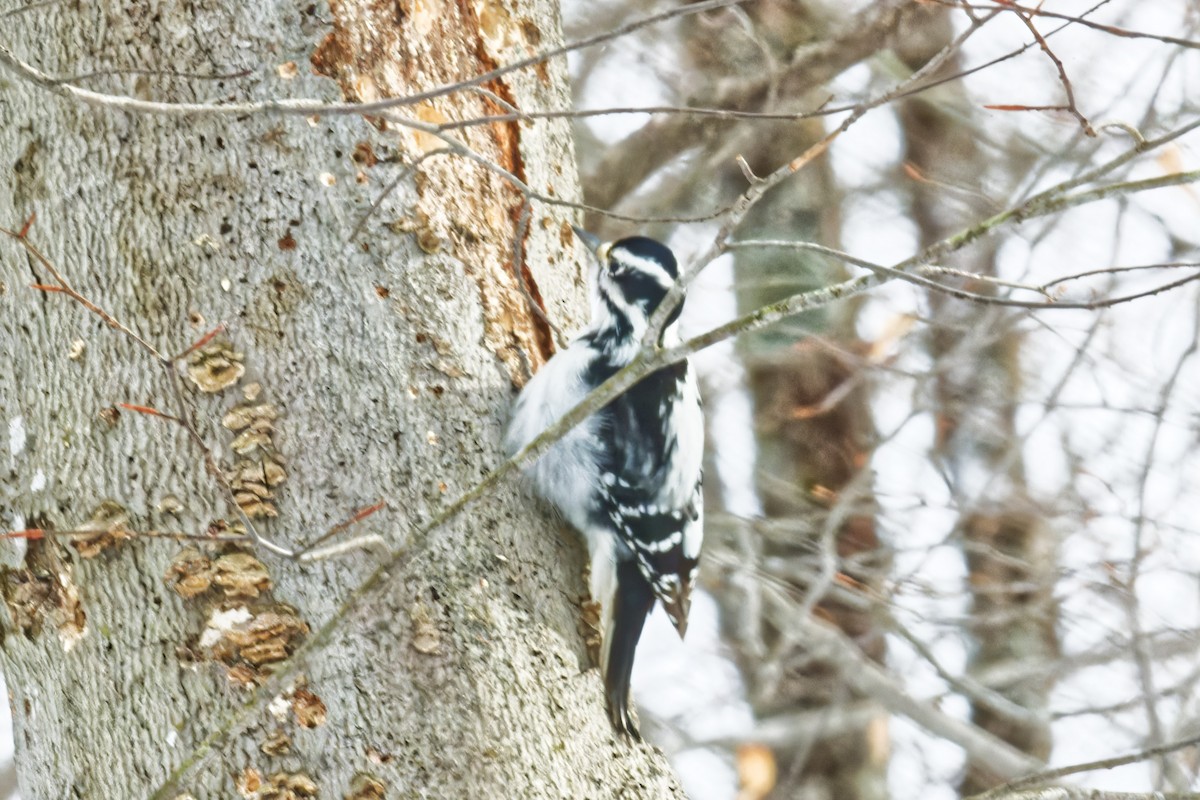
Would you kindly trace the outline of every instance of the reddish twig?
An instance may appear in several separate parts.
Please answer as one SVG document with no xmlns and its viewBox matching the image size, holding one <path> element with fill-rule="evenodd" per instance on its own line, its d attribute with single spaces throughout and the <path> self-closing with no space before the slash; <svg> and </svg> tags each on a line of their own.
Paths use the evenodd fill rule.
<svg viewBox="0 0 1200 800">
<path fill-rule="evenodd" d="M 215 327 L 196 341 L 185 350 L 171 359 L 174 362 L 179 362 L 197 350 L 203 347 L 213 340 L 218 335 L 226 330 L 226 323 L 221 323 Z"/>
<path fill-rule="evenodd" d="M 1067 102 L 1065 109 L 1077 119 L 1086 135 L 1094 138 L 1098 135 L 1086 117 L 1078 110 L 1072 85 L 1068 77 L 1062 62 L 1053 51 L 1044 37 L 1034 24 L 1031 15 L 1015 6 L 1006 3 L 1021 20 L 1035 38 L 1042 50 L 1056 67 L 1060 81 L 1065 91 Z"/>
<path fill-rule="evenodd" d="M 387 502 L 382 500 L 377 503 L 359 510 L 349 518 L 336 524 L 314 541 L 301 547 L 297 552 L 298 557 L 313 551 L 320 545 L 354 525 L 388 506 Z"/>
<path fill-rule="evenodd" d="M 116 405 L 128 410 L 152 416 L 156 416 L 162 418 L 178 422 L 178 418 L 172 415 L 167 414 L 150 407 L 121 402 Z"/>
<path fill-rule="evenodd" d="M 32 214 L 19 232 L 0 226 L 0 232 L 18 241 L 30 255 L 49 271 L 57 282 L 57 286 L 42 284 L 34 284 L 33 288 L 43 291 L 64 293 L 96 315 L 111 327 L 123 333 L 160 361 L 166 361 L 163 355 L 144 339 L 86 297 L 74 289 L 42 252 L 30 242 L 26 235 L 33 221 Z"/>
<path fill-rule="evenodd" d="M 148 407 L 124 403 L 119 404 L 132 411 L 162 418 L 180 425 L 191 440 L 201 451 L 206 469 L 219 486 L 225 499 L 236 512 L 239 519 L 255 542 L 274 553 L 293 559 L 298 555 L 261 535 L 237 502 L 233 489 L 206 442 L 188 416 L 189 406 L 183 393 L 177 366 L 181 359 L 198 347 L 202 346 L 219 332 L 223 326 L 207 334 L 176 358 L 167 357 L 147 341 L 98 305 L 74 289 L 53 263 L 25 237 L 33 221 L 32 215 L 19 232 L 0 226 L 0 232 L 16 240 L 54 277 L 57 285 L 34 283 L 34 288 L 41 291 L 63 293 L 83 306 L 113 328 L 121 332 L 152 356 L 165 369 L 177 406 L 184 411 L 178 415 L 172 415 Z"/>
<path fill-rule="evenodd" d="M 7 532 L 0 535 L 0 539 L 17 539 L 36 540 L 44 538 L 46 534 L 45 529 L 35 528 L 17 531 Z"/>
</svg>

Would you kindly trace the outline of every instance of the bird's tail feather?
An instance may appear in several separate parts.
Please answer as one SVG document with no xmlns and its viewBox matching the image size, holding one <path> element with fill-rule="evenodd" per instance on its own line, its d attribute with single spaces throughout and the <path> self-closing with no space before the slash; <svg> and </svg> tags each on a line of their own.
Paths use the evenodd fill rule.
<svg viewBox="0 0 1200 800">
<path fill-rule="evenodd" d="M 631 709 L 630 684 L 635 651 L 643 629 L 644 622 L 654 603 L 655 596 L 650 585 L 642 575 L 635 561 L 631 559 L 618 561 L 614 566 L 616 573 L 610 596 L 600 599 L 604 612 L 602 669 L 609 712 L 615 730 L 637 739 L 641 738 Z"/>
</svg>

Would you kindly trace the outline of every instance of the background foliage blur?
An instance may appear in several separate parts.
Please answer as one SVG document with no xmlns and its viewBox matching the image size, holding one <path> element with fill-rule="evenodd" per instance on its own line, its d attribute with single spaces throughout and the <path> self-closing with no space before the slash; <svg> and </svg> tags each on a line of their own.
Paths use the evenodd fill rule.
<svg viewBox="0 0 1200 800">
<path fill-rule="evenodd" d="M 739 245 L 705 268 L 689 296 L 683 324 L 692 335 L 777 299 L 864 273 L 852 259 L 890 266 L 969 230 L 967 246 L 933 260 L 932 286 L 896 281 L 702 353 L 710 427 L 707 552 L 703 582 L 713 601 L 688 645 L 677 647 L 665 622 L 650 628 L 636 686 L 651 738 L 671 753 L 693 797 L 932 798 L 973 794 L 1048 763 L 1068 765 L 1183 740 L 1200 733 L 1197 654 L 1200 601 L 1196 440 L 1200 410 L 1198 275 L 1200 256 L 1200 193 L 1187 181 L 1151 191 L 1137 183 L 1200 168 L 1200 134 L 1170 135 L 1200 123 L 1200 5 L 1186 0 L 1014 3 L 756 0 L 637 31 L 572 57 L 578 110 L 676 107 L 659 113 L 585 115 L 575 125 L 587 203 L 632 219 L 592 213 L 587 224 L 608 237 L 646 230 L 667 240 L 686 258 L 710 246 L 722 219 L 704 218 L 816 143 L 865 103 L 903 89 L 865 112 L 821 155 L 767 193 L 733 233 Z M 1111 791 L 1196 790 L 1198 750 L 1186 748 L 1073 781 Z M 652 10 L 641 2 L 564 3 L 568 41 L 609 29 Z M 1106 186 L 1093 201 L 1034 218 L 980 225 L 1055 185 L 1077 180 L 1083 190 Z M 686 112 L 697 107 L 790 116 L 729 119 Z M 1109 306 L 1104 301 L 1171 284 L 1169 291 Z M 811 242 L 839 252 L 788 247 Z"/>
</svg>

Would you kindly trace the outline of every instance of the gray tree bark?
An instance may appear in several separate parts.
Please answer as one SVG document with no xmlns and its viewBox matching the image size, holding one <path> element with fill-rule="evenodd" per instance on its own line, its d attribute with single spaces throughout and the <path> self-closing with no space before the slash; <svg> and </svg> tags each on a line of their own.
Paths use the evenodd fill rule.
<svg viewBox="0 0 1200 800">
<path fill-rule="evenodd" d="M 382 117 L 160 117 L 88 107 L 3 73 L 0 83 L 0 156 L 12 179 L 0 185 L 0 224 L 15 228 L 36 211 L 29 237 L 79 290 L 164 353 L 180 353 L 221 320 L 229 329 L 190 357 L 178 384 L 142 349 L 65 295 L 29 288 L 55 280 L 11 237 L 0 241 L 0 413 L 8 437 L 0 466 L 0 528 L 91 529 L 92 535 L 4 543 L 1 659 L 11 693 L 22 794 L 28 799 L 149 797 L 182 768 L 184 778 L 167 797 L 663 797 L 681 794 L 661 755 L 613 739 L 577 624 L 582 552 L 508 487 L 424 536 L 412 533 L 500 461 L 497 443 L 514 384 L 551 354 L 549 331 L 529 310 L 512 274 L 516 239 L 534 294 L 565 328 L 581 321 L 583 279 L 563 212 L 539 205 L 521 226 L 521 196 L 480 164 L 444 155 L 424 160 L 352 242 L 354 223 L 405 161 L 443 146 Z M 402 95 L 468 77 L 560 42 L 555 2 L 333 2 L 330 8 L 274 3 L 154 2 L 37 6 L 4 20 L 0 42 L 27 63 L 95 90 L 169 102 L 304 97 L 367 99 Z M 295 681 L 221 751 L 193 764 L 193 750 L 352 593 L 381 557 L 367 551 L 306 565 L 256 549 L 138 535 L 156 529 L 200 534 L 235 526 L 239 515 L 205 465 L 204 450 L 171 420 L 113 407 L 122 401 L 189 418 L 260 532 L 294 548 L 382 498 L 388 505 L 339 535 L 377 534 L 412 551 L 368 605 L 351 614 Z M 462 138 L 475 151 L 547 195 L 571 198 L 579 192 L 568 128 L 541 123 L 479 125 Z M 569 102 L 561 60 L 406 110 L 427 122 L 496 112 L 503 106 L 563 107 Z M 215 386 L 244 369 L 240 382 L 206 393 L 184 372 Z"/>
</svg>

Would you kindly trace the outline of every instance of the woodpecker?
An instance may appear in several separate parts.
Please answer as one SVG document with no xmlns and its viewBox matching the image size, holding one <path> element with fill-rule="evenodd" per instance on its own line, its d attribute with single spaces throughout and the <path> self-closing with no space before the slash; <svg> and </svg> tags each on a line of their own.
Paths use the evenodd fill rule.
<svg viewBox="0 0 1200 800">
<path fill-rule="evenodd" d="M 704 426 L 698 388 L 691 365 L 685 360 L 653 372 L 571 430 L 525 471 L 531 485 L 585 538 L 590 554 L 590 593 L 601 609 L 601 667 L 610 717 L 617 732 L 640 739 L 630 700 L 630 680 L 636 646 L 656 599 L 663 605 L 681 639 L 685 634 L 702 541 L 702 461 Z M 675 255 L 661 242 L 640 235 L 606 243 L 576 226 L 575 232 L 591 253 L 590 285 L 591 323 L 532 377 L 516 401 L 506 436 L 506 450 L 514 455 L 638 355 L 652 316 L 679 276 Z M 678 344 L 679 306 L 668 315 L 658 345 Z"/>
</svg>

